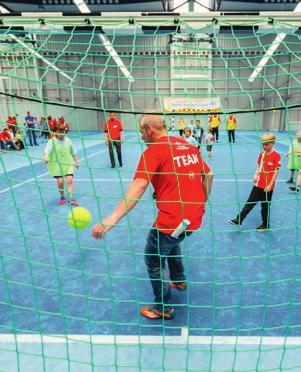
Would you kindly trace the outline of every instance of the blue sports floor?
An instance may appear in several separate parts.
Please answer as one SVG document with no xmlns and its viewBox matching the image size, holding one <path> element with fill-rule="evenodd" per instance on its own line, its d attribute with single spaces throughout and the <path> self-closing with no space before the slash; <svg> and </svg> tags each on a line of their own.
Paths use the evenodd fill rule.
<svg viewBox="0 0 301 372">
<path fill-rule="evenodd" d="M 143 258 L 143 253 L 146 237 L 156 212 L 150 188 L 135 209 L 101 242 L 91 238 L 91 228 L 79 232 L 69 228 L 66 219 L 70 206 L 58 206 L 58 194 L 55 181 L 49 175 L 41 159 L 45 144 L 16 153 L 0 153 L 0 208 L 2 217 L 0 224 L 1 243 L 0 268 L 0 333 L 7 336 L 0 344 L 1 371 L 27 370 L 73 371 L 146 371 L 161 370 L 230 371 L 234 365 L 252 371 L 263 367 L 276 371 L 279 365 L 294 371 L 301 371 L 301 346 L 286 347 L 286 355 L 282 346 L 271 347 L 263 358 L 257 354 L 264 353 L 265 347 L 260 341 L 255 345 L 246 347 L 238 359 L 239 341 L 231 345 L 208 345 L 196 349 L 180 341 L 173 347 L 154 344 L 145 351 L 141 345 L 124 346 L 116 352 L 116 341 L 91 353 L 88 342 L 75 343 L 68 350 L 65 343 L 45 343 L 43 349 L 38 341 L 23 343 L 9 338 L 11 334 L 27 334 L 66 335 L 171 336 L 170 340 L 181 340 L 184 333 L 195 336 L 197 345 L 203 336 L 244 337 L 301 337 L 301 200 L 299 194 L 290 194 L 285 181 L 288 177 L 286 154 L 290 143 L 289 133 L 278 133 L 275 148 L 281 154 L 283 163 L 274 194 L 271 212 L 272 231 L 258 234 L 254 230 L 261 222 L 259 205 L 252 211 L 239 230 L 226 221 L 235 216 L 248 197 L 260 147 L 259 138 L 264 133 L 248 132 L 237 132 L 237 143 L 229 146 L 224 133 L 213 149 L 213 159 L 208 161 L 215 175 L 212 193 L 201 229 L 185 240 L 182 247 L 189 287 L 186 292 L 173 292 L 173 299 L 176 310 L 176 317 L 168 322 L 160 320 L 151 321 L 140 316 L 140 306 L 152 303 L 153 297 Z M 128 132 L 123 147 L 124 168 L 111 169 L 107 149 L 99 133 L 84 133 L 81 139 L 73 138 L 82 160 L 80 169 L 75 172 L 75 193 L 80 205 L 89 209 L 93 217 L 93 225 L 112 211 L 130 182 L 143 147 L 139 141 L 138 133 Z M 222 359 L 214 360 L 215 350 Z"/>
</svg>

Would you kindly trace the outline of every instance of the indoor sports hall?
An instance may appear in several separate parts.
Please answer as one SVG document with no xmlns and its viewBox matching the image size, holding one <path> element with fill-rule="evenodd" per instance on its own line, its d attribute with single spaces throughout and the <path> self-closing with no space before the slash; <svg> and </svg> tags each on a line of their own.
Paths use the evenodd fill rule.
<svg viewBox="0 0 301 372">
<path fill-rule="evenodd" d="M 301 6 L 296 0 L 207 0 L 191 1 L 59 0 L 15 1 L 0 1 L 0 296 L 0 370 L 5 372 L 24 371 L 120 372 L 201 371 L 208 372 L 301 371 L 301 132 Z M 128 199 L 127 189 L 133 184 L 139 159 L 157 144 L 147 141 L 142 123 L 143 117 L 164 119 L 167 145 L 176 136 L 175 143 L 197 152 L 210 169 L 203 178 L 213 173 L 213 182 L 201 226 L 190 234 L 183 226 L 182 237 L 180 257 L 184 265 L 186 277 L 183 288 L 165 276 L 164 263 L 160 268 L 160 285 L 171 293 L 171 304 L 160 303 L 163 312 L 155 311 L 155 319 L 144 315 L 142 308 L 154 309 L 154 295 L 146 264 L 145 245 L 161 204 L 157 188 L 165 186 L 150 183 L 142 195 Z M 240 212 L 244 206 L 255 205 L 247 200 L 255 185 L 265 195 L 243 221 Z M 118 223 L 109 225 L 104 222 L 121 200 L 125 200 L 126 214 Z M 85 229 L 74 228 L 77 207 L 88 209 L 92 217 Z M 120 138 L 110 139 L 110 119 L 122 124 Z M 112 227 L 100 240 L 93 237 L 95 225 Z M 176 156 L 171 161 L 190 166 L 196 158 Z M 269 172 L 274 178 L 261 188 L 259 178 Z M 278 158 L 277 163 L 267 158 L 271 153 Z M 173 309 L 171 318 L 165 311 L 166 306 Z M 161 260 L 169 258 L 159 252 L 156 256 Z M 67 152 L 71 162 L 65 170 Z M 65 191 L 58 190 L 60 178 Z M 130 212 L 130 202 L 138 202 Z M 185 175 L 190 179 L 196 176 L 190 172 Z M 159 175 L 148 173 L 149 180 Z M 175 200 L 167 200 L 168 209 Z"/>
</svg>

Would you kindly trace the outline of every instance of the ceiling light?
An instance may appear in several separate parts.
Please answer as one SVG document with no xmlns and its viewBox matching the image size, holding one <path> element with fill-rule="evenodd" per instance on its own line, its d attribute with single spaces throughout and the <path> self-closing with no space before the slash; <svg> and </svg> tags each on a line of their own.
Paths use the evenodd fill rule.
<svg viewBox="0 0 301 372">
<path fill-rule="evenodd" d="M 115 62 L 116 64 L 127 79 L 131 82 L 135 81 L 134 80 L 134 78 L 133 78 L 121 59 L 111 43 L 110 42 L 103 34 L 100 34 L 98 35 L 103 44 L 103 45 L 111 56 Z"/>
<path fill-rule="evenodd" d="M 89 9 L 84 1 L 85 0 L 73 0 L 73 2 L 77 7 L 81 13 L 91 13 L 91 10 Z"/>
</svg>

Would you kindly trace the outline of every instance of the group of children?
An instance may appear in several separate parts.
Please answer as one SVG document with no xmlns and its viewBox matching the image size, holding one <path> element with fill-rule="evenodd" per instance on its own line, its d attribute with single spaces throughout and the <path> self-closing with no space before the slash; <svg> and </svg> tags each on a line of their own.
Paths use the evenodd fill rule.
<svg viewBox="0 0 301 372">
<path fill-rule="evenodd" d="M 51 116 L 49 116 L 46 118 L 42 116 L 39 122 L 36 117 L 30 116 L 25 117 L 25 121 L 23 125 L 18 124 L 18 114 L 8 117 L 2 130 L 0 130 L 0 150 L 4 151 L 11 150 L 20 150 L 24 149 L 27 144 L 26 141 L 26 135 L 27 133 L 31 143 L 32 141 L 32 136 L 35 145 L 39 145 L 36 138 L 43 137 L 47 140 L 51 138 L 52 134 L 51 133 L 55 131 L 56 126 L 64 127 L 67 134 L 70 129 L 70 125 L 66 123 L 64 117 L 61 117 L 57 120 Z M 34 119 L 32 125 L 28 125 L 26 118 L 31 117 Z M 30 112 L 26 113 L 30 115 Z"/>
<path fill-rule="evenodd" d="M 189 124 L 187 126 L 182 116 L 178 121 L 179 135 L 195 146 L 200 147 L 201 143 L 206 143 L 207 155 L 210 160 L 212 157 L 212 149 L 213 143 L 219 141 L 219 127 L 221 123 L 220 115 L 216 114 L 211 114 L 208 121 L 208 126 L 206 135 L 204 135 L 204 130 L 201 126 L 200 120 L 196 120 L 194 124 L 194 120 L 190 120 Z M 231 114 L 228 117 L 226 121 L 226 127 L 228 134 L 228 138 L 230 143 L 235 142 L 235 132 L 237 124 L 237 120 L 235 116 Z M 174 116 L 172 116 L 170 129 L 174 132 L 175 128 L 175 121 Z"/>
</svg>

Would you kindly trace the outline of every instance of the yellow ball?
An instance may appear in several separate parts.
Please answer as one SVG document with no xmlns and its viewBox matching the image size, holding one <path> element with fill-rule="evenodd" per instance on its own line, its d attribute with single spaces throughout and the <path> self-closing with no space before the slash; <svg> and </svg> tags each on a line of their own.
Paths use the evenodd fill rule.
<svg viewBox="0 0 301 372">
<path fill-rule="evenodd" d="M 68 214 L 68 223 L 70 227 L 77 229 L 85 229 L 90 224 L 91 220 L 91 215 L 89 211 L 85 208 L 81 207 L 76 207 L 71 210 Z"/>
</svg>

